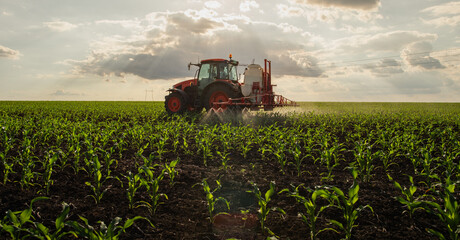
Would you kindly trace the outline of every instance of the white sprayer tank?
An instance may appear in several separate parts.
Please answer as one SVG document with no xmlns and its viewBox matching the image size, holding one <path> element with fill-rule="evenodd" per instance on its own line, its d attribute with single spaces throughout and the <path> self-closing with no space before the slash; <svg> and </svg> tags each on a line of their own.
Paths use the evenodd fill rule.
<svg viewBox="0 0 460 240">
<path fill-rule="evenodd" d="M 252 93 L 253 86 L 255 82 L 258 82 L 260 87 L 262 88 L 263 80 L 263 70 L 260 65 L 256 64 L 249 64 L 247 68 L 244 73 L 244 82 L 242 86 L 241 85 L 242 94 L 246 97 L 250 96 Z M 258 98 L 257 101 L 259 100 Z"/>
</svg>

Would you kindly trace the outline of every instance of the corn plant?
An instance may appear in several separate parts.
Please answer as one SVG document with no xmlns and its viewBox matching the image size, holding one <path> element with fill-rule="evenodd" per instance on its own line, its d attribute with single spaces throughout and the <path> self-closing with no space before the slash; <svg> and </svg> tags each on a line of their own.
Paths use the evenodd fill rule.
<svg viewBox="0 0 460 240">
<path fill-rule="evenodd" d="M 174 184 L 174 180 L 178 172 L 176 169 L 176 167 L 180 160 L 178 157 L 177 159 L 170 162 L 169 164 L 165 163 L 164 166 L 165 171 L 166 169 L 165 175 L 166 173 L 169 177 L 170 181 L 170 186 L 173 186 Z"/>
<path fill-rule="evenodd" d="M 251 140 L 249 140 L 245 142 L 243 141 L 242 141 L 240 146 L 241 148 L 242 154 L 244 159 L 246 159 L 248 154 L 253 147 L 253 144 Z"/>
<path fill-rule="evenodd" d="M 438 237 L 439 239 L 444 240 L 448 239 L 452 240 L 456 240 L 460 239 L 460 205 L 458 201 L 455 196 L 455 190 L 456 184 L 451 181 L 448 177 L 442 185 L 442 190 L 437 192 L 442 201 L 442 204 L 439 204 L 433 201 L 423 201 L 423 204 L 421 206 L 425 211 L 436 216 L 445 227 L 447 231 L 448 235 L 446 236 L 442 233 L 436 230 L 429 228 L 426 229 L 428 232 Z"/>
<path fill-rule="evenodd" d="M 157 208 L 163 202 L 160 202 L 160 197 L 164 197 L 168 199 L 167 195 L 163 193 L 159 193 L 159 189 L 161 180 L 163 180 L 164 176 L 166 170 L 164 168 L 156 178 L 152 169 L 146 166 L 142 166 L 138 169 L 140 180 L 140 184 L 145 187 L 146 187 L 149 198 L 149 202 L 145 201 L 139 201 L 140 205 L 147 207 L 152 215 L 155 213 Z"/>
<path fill-rule="evenodd" d="M 137 151 L 136 156 L 141 159 L 143 160 L 143 165 L 146 166 L 154 166 L 154 163 L 156 159 L 154 152 L 151 152 L 148 157 L 149 158 L 144 157 L 143 154 L 144 150 L 148 147 L 148 144 L 146 144 Z M 136 166 L 138 166 L 137 160 L 136 162 Z"/>
<path fill-rule="evenodd" d="M 34 171 L 36 160 L 37 157 L 33 156 L 32 153 L 33 144 L 31 140 L 27 137 L 25 137 L 22 143 L 22 148 L 18 156 L 15 161 L 20 165 L 22 169 L 21 174 L 21 178 L 19 182 L 23 190 L 26 187 L 32 186 L 34 185 L 33 180 L 34 182 L 35 177 L 38 173 Z"/>
<path fill-rule="evenodd" d="M 156 145 L 157 151 L 156 151 L 160 160 L 162 160 L 162 157 L 164 153 L 168 152 L 167 147 L 166 149 L 166 144 L 169 139 L 169 136 L 165 134 L 166 135 L 158 137 L 157 142 L 156 140 Z"/>
<path fill-rule="evenodd" d="M 106 174 L 107 176 L 111 176 L 111 167 L 113 164 L 117 165 L 117 159 L 116 161 L 113 157 L 115 149 L 116 148 L 112 147 L 107 151 L 104 151 L 103 154 L 104 163 L 106 170 Z"/>
<path fill-rule="evenodd" d="M 373 163 L 374 159 L 378 157 L 378 156 L 382 153 L 378 151 L 373 153 L 372 150 L 372 145 L 366 140 L 364 140 L 359 142 L 355 142 L 355 148 L 353 151 L 355 158 L 355 162 L 352 163 L 352 167 L 354 167 L 357 171 L 363 182 L 369 182 L 371 178 L 372 174 L 372 170 L 373 171 L 375 167 Z"/>
<path fill-rule="evenodd" d="M 434 147 L 432 146 L 430 150 L 426 148 L 421 150 L 421 154 L 422 156 L 418 159 L 420 162 L 422 166 L 422 170 L 420 173 L 420 175 L 425 177 L 425 182 L 429 188 L 433 188 L 432 187 L 433 184 L 432 179 L 437 179 L 439 178 L 435 172 L 436 167 L 432 166 L 435 161 L 439 159 L 438 157 L 433 157 L 431 153 L 432 152 Z"/>
<path fill-rule="evenodd" d="M 323 189 L 315 189 L 317 190 L 307 189 L 311 194 L 310 198 L 305 197 L 300 194 L 299 189 L 303 184 L 296 187 L 292 186 L 293 190 L 290 193 L 289 189 L 284 189 L 279 193 L 287 192 L 289 196 L 294 197 L 298 203 L 302 204 L 305 208 L 305 213 L 299 213 L 300 216 L 305 224 L 309 227 L 310 239 L 314 240 L 317 239 L 317 235 L 322 232 L 328 230 L 333 230 L 330 228 L 325 228 L 317 230 L 316 224 L 320 214 L 326 209 L 331 206 L 331 204 L 323 206 L 318 205 L 317 200 L 320 196 L 321 197 L 328 200 L 328 193 Z"/>
<path fill-rule="evenodd" d="M 284 141 L 280 141 L 272 145 L 271 151 L 276 158 L 277 161 L 281 168 L 282 169 L 280 169 L 283 174 L 285 174 L 285 168 L 288 162 L 288 159 L 286 155 L 287 149 L 287 145 Z"/>
<path fill-rule="evenodd" d="M 297 144 L 296 143 L 294 150 L 290 150 L 290 152 L 294 159 L 293 163 L 290 164 L 293 164 L 296 168 L 297 172 L 297 176 L 300 177 L 302 173 L 302 167 L 304 159 L 310 155 L 308 154 L 302 156 L 302 153 L 299 145 Z"/>
<path fill-rule="evenodd" d="M 49 199 L 46 197 L 37 197 L 30 201 L 29 208 L 22 211 L 16 211 L 14 212 L 10 210 L 6 211 L 6 215 L 0 223 L 1 229 L 9 233 L 12 239 L 21 239 L 22 234 L 30 234 L 31 232 L 25 225 L 31 223 L 32 215 L 32 209 L 33 205 L 36 201 Z"/>
<path fill-rule="evenodd" d="M 403 195 L 403 197 L 399 196 L 395 197 L 401 204 L 406 205 L 407 208 L 409 212 L 410 217 L 412 218 L 413 214 L 417 209 L 421 208 L 422 203 L 423 202 L 419 199 L 424 196 L 419 197 L 415 197 L 415 195 L 414 195 L 417 190 L 417 188 L 414 184 L 413 177 L 409 175 L 409 180 L 411 184 L 409 188 L 405 187 L 402 187 L 398 182 L 394 181 L 392 177 L 388 175 L 389 180 L 391 181 L 398 190 L 400 190 Z"/>
<path fill-rule="evenodd" d="M 272 196 L 276 193 L 275 190 L 275 184 L 274 182 L 270 182 L 270 188 L 263 195 L 262 193 L 254 182 L 253 184 L 254 190 L 247 191 L 254 194 L 258 201 L 259 208 L 258 213 L 259 211 L 259 220 L 262 232 L 268 231 L 267 232 L 272 235 L 275 235 L 269 228 L 265 226 L 265 222 L 268 215 L 271 209 L 268 205 L 271 200 Z M 280 212 L 283 214 L 287 214 L 280 208 L 276 207 L 272 209 Z"/>
<path fill-rule="evenodd" d="M 332 181 L 334 177 L 333 173 L 332 172 L 334 168 L 340 165 L 340 153 L 344 151 L 343 144 L 336 142 L 331 146 L 329 145 L 328 141 L 328 137 L 325 137 L 320 145 L 321 145 L 320 156 L 320 160 L 321 164 L 326 165 L 327 169 L 327 173 L 321 173 L 321 175 L 327 175 L 323 177 L 322 176 L 322 180 L 328 181 Z"/>
<path fill-rule="evenodd" d="M 229 157 L 227 156 L 231 153 L 225 152 L 216 151 L 216 153 L 219 157 L 221 159 L 221 163 L 222 169 L 227 170 L 228 166 Z"/>
<path fill-rule="evenodd" d="M 214 193 L 222 187 L 219 181 L 217 180 L 216 179 L 217 187 L 213 190 L 212 191 L 206 180 L 207 179 L 203 179 L 201 183 L 198 183 L 193 186 L 196 186 L 197 184 L 201 185 L 206 196 L 206 200 L 208 211 L 210 223 L 214 223 L 215 216 L 223 214 L 227 214 L 224 212 L 214 213 L 215 209 L 215 206 L 218 201 L 223 201 L 226 205 L 228 210 L 230 209 L 229 207 L 229 203 L 225 198 L 221 197 L 216 197 L 215 198 Z"/>
<path fill-rule="evenodd" d="M 92 174 L 93 181 L 91 182 L 85 182 L 86 185 L 90 187 L 93 192 L 93 194 L 88 196 L 90 196 L 95 200 L 96 204 L 99 204 L 103 196 L 108 189 L 108 188 L 103 189 L 104 182 L 113 177 L 111 176 L 106 176 L 103 180 L 103 175 L 101 169 L 101 164 L 99 160 L 97 155 L 93 155 L 91 162 L 92 164 L 92 168 L 90 171 Z"/>
<path fill-rule="evenodd" d="M 133 209 L 134 205 L 134 198 L 137 191 L 142 185 L 140 183 L 140 178 L 138 174 L 134 174 L 130 171 L 128 171 L 128 175 L 123 175 L 128 181 L 128 187 L 126 190 L 127 195 L 129 203 L 129 208 L 132 209 Z"/>
<path fill-rule="evenodd" d="M 24 239 L 32 237 L 39 239 L 51 239 L 56 240 L 64 238 L 65 239 L 67 235 L 73 235 L 77 237 L 72 231 L 64 232 L 65 220 L 67 217 L 70 210 L 70 206 L 63 202 L 63 209 L 55 221 L 55 229 L 50 229 L 39 222 L 34 221 L 32 206 L 36 201 L 49 199 L 46 197 L 38 197 L 33 199 L 30 203 L 28 208 L 22 211 L 13 212 L 10 210 L 8 210 L 4 219 L 0 221 L 0 226 L 2 230 L 8 232 L 12 239 Z"/>
<path fill-rule="evenodd" d="M 46 196 L 47 195 L 49 195 L 50 186 L 53 184 L 53 179 L 52 181 L 51 176 L 53 172 L 53 167 L 55 164 L 58 158 L 58 154 L 56 153 L 50 152 L 45 161 L 45 171 L 43 174 L 43 178 L 45 189 Z"/>
<path fill-rule="evenodd" d="M 33 222 L 34 226 L 34 227 L 31 232 L 32 232 L 31 236 L 41 239 L 51 239 L 55 240 L 63 238 L 67 238 L 67 235 L 73 235 L 74 237 L 78 237 L 77 236 L 73 231 L 63 232 L 64 227 L 66 222 L 65 221 L 68 215 L 70 210 L 70 206 L 68 204 L 64 203 L 62 205 L 63 209 L 59 216 L 58 217 L 55 221 L 55 227 L 54 231 L 53 231 L 45 226 L 41 223 L 37 222 Z"/>
<path fill-rule="evenodd" d="M 213 156 L 211 146 L 213 141 L 208 138 L 204 137 L 203 138 L 199 138 L 198 142 L 200 151 L 201 151 L 202 156 L 204 165 L 207 166 L 207 159 L 212 157 Z"/>
<path fill-rule="evenodd" d="M 121 233 L 126 231 L 126 229 L 132 226 L 135 221 L 142 219 L 147 221 L 153 227 L 154 227 L 152 223 L 146 218 L 139 216 L 134 217 L 130 219 L 129 218 L 125 221 L 123 225 L 119 225 L 122 221 L 121 217 L 116 217 L 112 220 L 108 226 L 102 221 L 97 221 L 100 225 L 99 230 L 96 230 L 96 228 L 90 225 L 87 219 L 81 216 L 79 217 L 83 224 L 79 222 L 75 221 L 69 221 L 65 224 L 73 228 L 73 232 L 79 237 L 81 237 L 93 240 L 116 240 L 120 238 Z"/>
<path fill-rule="evenodd" d="M 3 184 L 5 184 L 8 182 L 8 178 L 9 174 L 14 173 L 13 169 L 14 165 L 14 161 L 9 161 L 9 159 L 7 156 L 8 151 L 6 149 L 5 152 L 1 153 L 0 152 L 0 156 L 3 166 Z"/>
<path fill-rule="evenodd" d="M 330 187 L 326 187 L 333 192 L 328 193 L 328 197 L 331 201 L 335 201 L 333 206 L 342 210 L 342 214 L 345 221 L 342 223 L 336 220 L 329 220 L 331 224 L 335 225 L 337 227 L 345 233 L 345 239 L 350 239 L 352 235 L 353 228 L 357 226 L 355 222 L 358 217 L 359 213 L 368 207 L 373 213 L 372 207 L 368 205 L 362 206 L 355 206 L 358 200 L 359 185 L 357 179 L 357 171 L 354 169 L 352 169 L 352 174 L 354 179 L 354 183 L 348 190 L 348 196 L 340 189 L 334 186 Z"/>
<path fill-rule="evenodd" d="M 72 141 L 69 151 L 74 154 L 73 155 L 72 167 L 76 175 L 81 169 L 80 165 L 81 151 L 82 150 L 80 144 L 76 136 L 72 138 L 74 139 L 73 142 Z"/>
</svg>

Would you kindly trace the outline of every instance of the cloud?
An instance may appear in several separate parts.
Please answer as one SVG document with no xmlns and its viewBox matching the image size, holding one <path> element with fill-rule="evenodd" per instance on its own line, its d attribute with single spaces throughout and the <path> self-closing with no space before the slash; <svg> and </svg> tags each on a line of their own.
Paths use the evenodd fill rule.
<svg viewBox="0 0 460 240">
<path fill-rule="evenodd" d="M 429 33 L 421 33 L 417 31 L 403 31 L 399 31 L 387 32 L 378 34 L 370 35 L 356 35 L 352 37 L 345 38 L 337 40 L 335 43 L 339 49 L 341 49 L 346 52 L 354 52 L 358 51 L 363 52 L 373 52 L 377 51 L 384 52 L 397 52 L 401 50 L 409 44 L 416 42 L 423 41 L 433 41 L 437 39 L 437 35 Z"/>
<path fill-rule="evenodd" d="M 316 5 L 324 7 L 329 7 L 342 8 L 360 10 L 367 10 L 365 11 L 373 10 L 377 10 L 380 5 L 380 0 L 296 0 L 297 3 L 309 5 Z"/>
<path fill-rule="evenodd" d="M 191 32 L 197 34 L 201 34 L 205 33 L 209 30 L 211 30 L 219 27 L 223 27 L 223 24 L 217 22 L 207 18 L 203 18 L 193 19 L 189 16 L 179 13 L 175 13 L 177 14 L 173 14 L 168 17 L 169 22 L 172 26 L 169 26 L 177 31 L 174 32 L 179 31 Z"/>
<path fill-rule="evenodd" d="M 204 3 L 206 7 L 214 9 L 220 8 L 223 5 L 219 2 L 215 1 L 208 1 Z"/>
<path fill-rule="evenodd" d="M 438 5 L 437 5 L 423 9 L 421 12 L 431 14 L 429 15 L 436 16 L 440 16 L 449 15 L 460 14 L 460 2 L 448 2 L 450 3 L 446 3 Z"/>
<path fill-rule="evenodd" d="M 296 17 L 301 16 L 304 14 L 304 10 L 301 8 L 297 7 L 289 6 L 282 4 L 277 4 L 276 6 L 278 11 L 278 15 L 283 18 L 286 17 Z"/>
<path fill-rule="evenodd" d="M 305 18 L 310 25 L 316 22 L 323 22 L 332 24 L 335 24 L 334 28 L 347 23 L 356 24 L 356 20 L 366 23 L 367 27 L 371 23 L 378 19 L 382 19 L 384 17 L 376 11 L 365 11 L 362 9 L 357 8 L 335 7 L 330 7 L 329 2 L 325 1 L 320 4 L 312 4 L 308 1 L 303 1 L 299 0 L 295 1 L 291 0 L 289 5 L 281 4 L 276 5 L 278 16 L 282 18 L 295 17 L 300 17 Z M 346 4 L 346 1 L 337 2 Z"/>
<path fill-rule="evenodd" d="M 244 0 L 240 5 L 239 7 L 241 12 L 247 12 L 253 9 L 258 9 L 260 6 L 256 1 L 252 0 Z"/>
<path fill-rule="evenodd" d="M 61 32 L 68 31 L 69 31 L 77 27 L 77 25 L 68 22 L 62 21 L 54 21 L 50 22 L 44 22 L 43 25 L 49 29 L 53 31 Z"/>
<path fill-rule="evenodd" d="M 424 69 L 442 69 L 446 67 L 441 64 L 439 60 L 430 56 L 432 49 L 432 45 L 428 42 L 422 41 L 420 42 L 416 42 L 409 45 L 403 50 L 401 56 L 407 64 L 412 67 L 416 67 Z"/>
<path fill-rule="evenodd" d="M 7 47 L 0 45 L 0 57 L 8 58 L 13 59 L 18 59 L 21 55 L 19 51 L 11 49 Z"/>
<path fill-rule="evenodd" d="M 295 75 L 309 77 L 321 76 L 323 72 L 317 65 L 318 60 L 314 57 L 305 53 L 305 44 L 309 44 L 309 36 L 304 34 L 300 29 L 285 23 L 279 24 L 264 22 L 253 22 L 247 17 L 228 15 L 217 17 L 208 11 L 203 12 L 191 10 L 180 12 L 160 12 L 149 14 L 146 19 L 139 21 L 144 23 L 142 34 L 132 35 L 125 40 L 117 38 L 115 40 L 108 38 L 93 45 L 97 48 L 83 61 L 65 61 L 75 66 L 74 73 L 83 75 L 94 74 L 106 78 L 112 76 L 124 77 L 129 74 L 152 80 L 165 79 L 173 79 L 183 77 L 191 77 L 192 73 L 188 72 L 186 66 L 190 61 L 196 62 L 197 58 L 225 58 L 230 52 L 238 60 L 243 63 L 247 63 L 254 59 L 261 64 L 264 58 L 272 59 L 274 74 L 281 75 Z M 269 36 L 281 36 L 291 34 L 296 39 L 302 39 L 301 43 L 291 40 L 276 38 Z"/>
<path fill-rule="evenodd" d="M 450 26 L 454 27 L 460 25 L 460 2 L 450 2 L 426 8 L 421 11 L 422 13 L 426 13 L 434 18 L 428 20 L 422 19 L 425 24 L 433 25 L 437 27 L 446 26 Z"/>
<path fill-rule="evenodd" d="M 433 25 L 437 27 L 447 26 L 451 26 L 454 27 L 460 25 L 460 15 L 456 15 L 458 16 L 446 17 L 441 17 L 429 20 L 424 20 L 422 21 L 426 24 Z"/>
<path fill-rule="evenodd" d="M 376 63 L 363 64 L 363 69 L 365 69 L 370 70 L 370 71 L 374 76 L 381 77 L 388 77 L 394 74 L 403 73 L 404 71 L 401 66 L 400 62 L 394 59 L 383 59 Z"/>
<path fill-rule="evenodd" d="M 273 70 L 274 75 L 280 76 L 283 75 L 292 76 L 315 77 L 319 77 L 323 75 L 323 70 L 317 66 L 318 61 L 315 57 L 311 56 L 305 56 L 294 58 L 296 57 L 286 55 L 287 54 L 275 55 L 270 56 L 270 60 L 278 65 L 272 66 L 279 70 Z"/>
<path fill-rule="evenodd" d="M 84 96 L 84 94 L 80 94 L 67 91 L 63 90 L 57 90 L 49 95 L 54 96 Z"/>
</svg>

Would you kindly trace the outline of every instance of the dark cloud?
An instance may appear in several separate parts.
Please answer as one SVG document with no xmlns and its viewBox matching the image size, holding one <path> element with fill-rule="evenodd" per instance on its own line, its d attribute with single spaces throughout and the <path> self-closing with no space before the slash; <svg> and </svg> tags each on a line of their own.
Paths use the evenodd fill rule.
<svg viewBox="0 0 460 240">
<path fill-rule="evenodd" d="M 327 7 L 332 7 L 345 8 L 363 10 L 372 10 L 377 9 L 380 5 L 380 0 L 299 0 L 295 1 L 298 3 L 307 4 L 317 5 Z"/>
<path fill-rule="evenodd" d="M 288 75 L 310 77 L 318 77 L 322 76 L 323 72 L 317 65 L 318 60 L 311 56 L 307 56 L 300 59 L 296 61 L 287 55 L 283 55 L 276 56 L 270 56 L 273 66 L 273 74 L 278 75 Z"/>
<path fill-rule="evenodd" d="M 399 61 L 397 61 L 394 59 L 384 59 L 376 63 L 372 63 L 363 65 L 363 68 L 369 70 L 374 75 L 378 77 L 387 77 L 393 74 L 403 73 L 404 72 Z"/>
<path fill-rule="evenodd" d="M 439 60 L 429 56 L 411 56 L 406 58 L 408 63 L 412 66 L 415 67 L 420 67 L 426 69 L 443 69 L 446 67 L 445 66 L 441 64 Z"/>
<path fill-rule="evenodd" d="M 11 49 L 7 47 L 0 45 L 0 57 L 10 58 L 14 59 L 19 58 L 20 54 L 21 55 L 19 51 Z"/>
<path fill-rule="evenodd" d="M 230 52 L 234 58 L 242 63 L 249 63 L 256 58 L 256 63 L 263 64 L 263 59 L 268 58 L 272 60 L 274 73 L 278 75 L 292 75 L 310 77 L 319 77 L 323 72 L 317 65 L 317 59 L 311 56 L 292 57 L 286 53 L 290 51 L 303 51 L 303 45 L 291 42 L 280 41 L 276 38 L 257 35 L 253 28 L 268 30 L 262 32 L 272 36 L 284 33 L 283 28 L 274 24 L 248 24 L 237 19 L 227 18 L 226 20 L 209 18 L 198 18 L 193 14 L 180 12 L 166 14 L 158 13 L 153 16 L 163 19 L 164 25 L 153 28 L 148 27 L 143 36 L 136 36 L 138 40 L 119 43 L 122 49 L 118 51 L 103 52 L 99 51 L 92 53 L 87 60 L 75 62 L 77 74 L 94 74 L 106 77 L 112 75 L 123 77 L 127 74 L 132 74 L 147 79 L 168 79 L 193 76 L 193 72 L 188 72 L 186 66 L 190 61 L 195 62 L 200 58 L 226 58 Z M 226 29 L 229 25 L 232 29 Z"/>
<path fill-rule="evenodd" d="M 133 74 L 148 79 L 166 79 L 174 77 L 180 77 L 187 76 L 188 72 L 186 66 L 188 62 L 182 58 L 183 54 L 179 51 L 175 50 L 165 50 L 163 54 L 154 55 L 148 54 L 121 54 L 113 55 L 109 57 L 93 55 L 93 61 L 84 64 L 80 66 L 80 73 L 91 73 L 103 76 L 113 75 L 121 77 L 127 74 Z"/>
<path fill-rule="evenodd" d="M 189 32 L 193 33 L 200 34 L 206 33 L 206 31 L 214 29 L 218 27 L 223 27 L 223 24 L 204 18 L 194 19 L 181 13 L 176 13 L 169 16 L 169 23 L 170 23 L 169 27 L 174 31 L 180 31 Z"/>
<path fill-rule="evenodd" d="M 402 57 L 408 65 L 414 67 L 418 67 L 429 70 L 432 69 L 444 69 L 445 67 L 439 60 L 431 56 L 430 55 L 432 51 L 432 44 L 426 41 L 422 41 L 420 42 L 416 42 L 407 46 L 402 52 Z"/>
</svg>

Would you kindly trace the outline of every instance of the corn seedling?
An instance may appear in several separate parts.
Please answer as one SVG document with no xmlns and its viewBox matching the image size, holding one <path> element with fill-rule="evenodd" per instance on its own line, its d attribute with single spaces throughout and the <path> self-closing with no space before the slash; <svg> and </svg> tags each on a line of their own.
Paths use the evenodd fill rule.
<svg viewBox="0 0 460 240">
<path fill-rule="evenodd" d="M 139 202 L 141 206 L 146 206 L 149 210 L 152 215 L 155 213 L 157 208 L 163 202 L 160 202 L 160 197 L 164 197 L 168 199 L 167 195 L 163 193 L 158 193 L 161 180 L 164 178 L 165 171 L 164 168 L 156 178 L 152 169 L 146 166 L 141 166 L 138 171 L 139 171 L 138 176 L 139 174 L 141 185 L 146 187 L 149 196 L 150 202 L 144 201 Z"/>
<path fill-rule="evenodd" d="M 108 189 L 109 188 L 103 189 L 104 182 L 109 179 L 114 177 L 108 176 L 106 176 L 103 180 L 103 175 L 101 169 L 101 164 L 96 154 L 92 159 L 91 161 L 92 165 L 92 169 L 90 171 L 92 174 L 93 180 L 92 184 L 91 182 L 85 182 L 86 185 L 90 187 L 93 192 L 93 194 L 88 196 L 90 196 L 95 200 L 96 204 L 99 204 L 103 196 Z M 115 177 L 116 180 L 117 178 Z"/>
<path fill-rule="evenodd" d="M 302 173 L 302 168 L 301 170 L 303 163 L 304 159 L 310 155 L 306 155 L 302 156 L 302 151 L 301 153 L 300 146 L 298 145 L 296 145 L 294 150 L 290 150 L 291 153 L 294 159 L 293 163 L 292 163 L 296 168 L 297 172 L 297 176 L 299 176 L 300 177 Z"/>
<path fill-rule="evenodd" d="M 134 206 L 134 198 L 137 191 L 137 190 L 143 185 L 139 184 L 140 180 L 140 178 L 138 174 L 134 174 L 130 171 L 128 171 L 128 175 L 124 175 L 124 176 L 128 181 L 128 187 L 126 190 L 129 203 L 129 207 L 131 210 Z"/>
<path fill-rule="evenodd" d="M 41 223 L 37 222 L 33 222 L 34 227 L 35 228 L 31 229 L 30 228 L 31 236 L 41 239 L 57 240 L 63 238 L 65 239 L 67 235 L 74 235 L 72 236 L 76 237 L 78 236 L 72 231 L 66 232 L 62 232 L 65 226 L 65 221 L 70 211 L 70 207 L 67 203 L 62 203 L 63 210 L 55 221 L 55 227 L 54 231 L 53 231 L 45 226 Z"/>
<path fill-rule="evenodd" d="M 206 180 L 207 179 L 203 179 L 201 183 L 198 183 L 193 186 L 196 186 L 197 184 L 201 185 L 206 196 L 206 200 L 208 211 L 210 223 L 213 223 L 215 216 L 223 214 L 227 214 L 224 212 L 214 213 L 215 209 L 215 206 L 218 201 L 223 201 L 226 205 L 228 210 L 230 209 L 229 207 L 229 203 L 225 198 L 221 197 L 216 197 L 215 198 L 214 193 L 222 187 L 219 181 L 217 180 L 216 179 L 217 187 L 213 190 L 212 191 Z"/>
<path fill-rule="evenodd" d="M 45 171 L 43 175 L 43 179 L 45 188 L 46 195 L 49 195 L 49 191 L 50 187 L 53 183 L 53 181 L 51 178 L 51 176 L 53 172 L 53 167 L 55 164 L 58 158 L 58 154 L 56 153 L 50 152 L 45 161 Z"/>
<path fill-rule="evenodd" d="M 373 160 L 380 155 L 380 152 L 376 152 L 372 153 L 372 145 L 367 142 L 369 141 L 365 140 L 359 142 L 355 142 L 355 148 L 353 152 L 355 157 L 356 161 L 352 163 L 352 167 L 354 167 L 357 171 L 363 182 L 369 182 L 372 175 L 372 171 L 373 171 L 375 167 L 373 163 Z"/>
<path fill-rule="evenodd" d="M 460 230 L 460 205 L 458 201 L 455 196 L 455 189 L 456 185 L 448 177 L 443 185 L 442 183 L 442 190 L 437 193 L 442 200 L 442 205 L 432 201 L 423 201 L 422 208 L 426 211 L 438 217 L 447 230 L 448 235 L 446 236 L 442 233 L 436 230 L 429 228 L 426 229 L 428 232 L 438 237 L 439 239 L 444 240 L 450 239 L 451 240 L 459 240 Z"/>
<path fill-rule="evenodd" d="M 355 206 L 358 200 L 359 185 L 357 179 L 357 171 L 354 169 L 352 169 L 352 173 L 354 180 L 353 185 L 349 188 L 348 192 L 348 196 L 340 189 L 334 186 L 327 188 L 333 191 L 332 193 L 328 193 L 328 197 L 331 201 L 335 201 L 333 206 L 342 210 L 343 217 L 345 221 L 342 223 L 338 221 L 334 220 L 329 220 L 331 224 L 335 225 L 337 227 L 341 230 L 345 232 L 345 239 L 351 239 L 352 233 L 352 229 L 357 226 L 355 222 L 358 217 L 359 213 L 368 207 L 373 213 L 372 207 L 368 205 L 362 206 Z"/>
<path fill-rule="evenodd" d="M 174 184 L 174 180 L 178 172 L 176 169 L 176 167 L 180 160 L 178 157 L 177 159 L 170 162 L 169 164 L 165 163 L 164 166 L 165 171 L 166 169 L 165 175 L 166 173 L 169 177 L 170 181 L 170 186 L 173 186 Z"/>
<path fill-rule="evenodd" d="M 411 184 L 409 188 L 403 187 L 397 182 L 393 180 L 393 179 L 389 174 L 388 177 L 390 181 L 391 181 L 398 190 L 400 190 L 403 195 L 403 197 L 399 196 L 395 197 L 401 204 L 406 205 L 407 208 L 409 212 L 410 217 L 412 218 L 414 212 L 421 207 L 422 203 L 423 202 L 419 201 L 420 197 L 415 197 L 415 195 L 414 195 L 417 190 L 417 188 L 414 184 L 413 177 L 409 175 L 409 180 Z"/>
<path fill-rule="evenodd" d="M 38 197 L 33 199 L 30 203 L 28 208 L 22 211 L 16 211 L 14 212 L 10 210 L 6 211 L 6 215 L 0 223 L 1 230 L 9 233 L 12 239 L 20 239 L 24 238 L 28 235 L 32 234 L 33 231 L 27 227 L 27 224 L 33 223 L 32 209 L 33 205 L 36 201 L 49 199 L 46 197 Z"/>
<path fill-rule="evenodd" d="M 275 235 L 269 228 L 265 226 L 265 222 L 270 211 L 271 210 L 268 205 L 271 200 L 272 196 L 276 193 L 275 190 L 275 184 L 274 182 L 270 182 L 270 188 L 263 195 L 262 193 L 259 189 L 255 183 L 253 183 L 254 190 L 248 191 L 249 192 L 254 194 L 258 201 L 259 208 L 258 213 L 259 211 L 259 220 L 261 228 L 263 232 L 267 231 L 270 235 Z M 280 208 L 276 207 L 272 210 L 276 210 L 284 214 L 286 213 Z"/>
<path fill-rule="evenodd" d="M 152 223 L 146 218 L 139 216 L 126 220 L 123 225 L 118 225 L 122 222 L 122 218 L 116 217 L 112 220 L 108 226 L 104 222 L 100 221 L 98 222 L 100 225 L 99 230 L 96 230 L 96 228 L 90 225 L 87 219 L 81 216 L 79 217 L 83 224 L 76 221 L 69 221 L 65 224 L 73 228 L 73 232 L 79 237 L 81 237 L 93 240 L 115 240 L 119 239 L 122 232 L 125 232 L 125 230 L 133 225 L 135 221 L 142 219 L 147 221 L 153 227 L 154 227 Z"/>
<path fill-rule="evenodd" d="M 317 239 L 317 235 L 322 232 L 328 230 L 333 230 L 330 228 L 326 228 L 317 230 L 316 224 L 320 214 L 327 208 L 332 205 L 319 206 L 317 203 L 317 198 L 321 197 L 328 200 L 328 193 L 323 189 L 315 189 L 317 190 L 307 189 L 311 194 L 310 198 L 305 197 L 300 194 L 299 189 L 302 185 L 302 184 L 296 187 L 292 186 L 293 190 L 291 193 L 288 189 L 284 189 L 279 193 L 287 192 L 289 196 L 294 197 L 298 203 L 302 204 L 305 208 L 305 213 L 299 213 L 300 216 L 305 224 L 309 227 L 310 239 L 314 240 Z"/>
<path fill-rule="evenodd" d="M 325 164 L 327 168 L 327 172 L 325 173 L 321 173 L 321 175 L 327 175 L 323 177 L 322 176 L 322 180 L 328 181 L 332 181 L 334 177 L 332 173 L 333 169 L 338 166 L 339 166 L 340 158 L 340 152 L 344 151 L 343 144 L 336 142 L 332 145 L 334 146 L 329 146 L 328 139 L 326 136 L 322 141 L 320 155 L 321 164 Z"/>
</svg>

